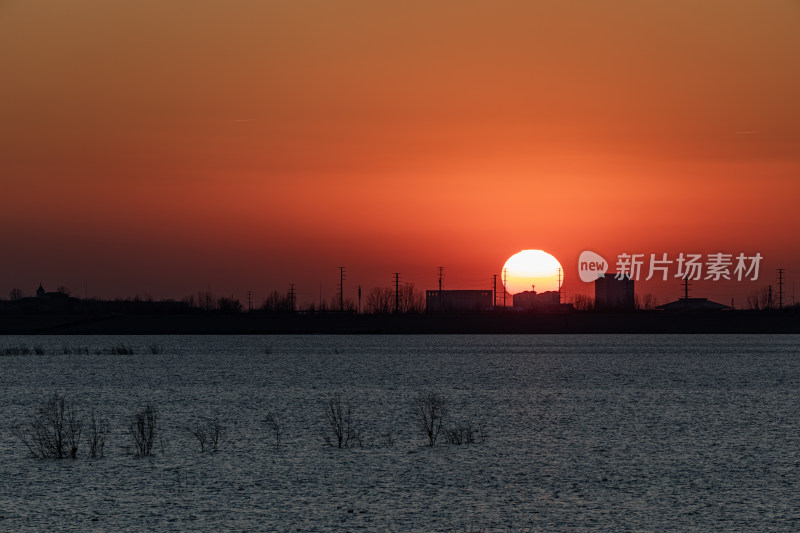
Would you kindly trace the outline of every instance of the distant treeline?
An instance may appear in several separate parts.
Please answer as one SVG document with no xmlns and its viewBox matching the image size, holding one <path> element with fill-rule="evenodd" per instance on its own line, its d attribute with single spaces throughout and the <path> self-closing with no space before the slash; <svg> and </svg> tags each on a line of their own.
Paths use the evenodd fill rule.
<svg viewBox="0 0 800 533">
<path fill-rule="evenodd" d="M 328 299 L 321 298 L 313 303 L 298 304 L 293 293 L 274 290 L 260 301 L 243 302 L 233 295 L 221 296 L 205 289 L 178 300 L 156 300 L 148 295 L 112 300 L 77 298 L 71 295 L 68 288 L 61 286 L 54 292 L 45 292 L 35 296 L 27 296 L 19 289 L 11 289 L 7 300 L 0 300 L 0 314 L 39 314 L 90 315 L 97 316 L 118 315 L 200 314 L 233 315 L 246 313 L 289 314 L 363 313 L 368 314 L 412 314 L 423 313 L 426 309 L 424 292 L 415 289 L 413 283 L 406 283 L 396 287 L 375 287 L 359 295 L 357 301 L 349 297 L 340 298 L 338 294 Z M 767 286 L 752 292 L 747 298 L 743 309 L 757 311 L 770 311 L 779 309 L 777 299 Z M 596 312 L 594 297 L 576 293 L 569 299 L 573 310 L 581 312 Z M 640 295 L 636 294 L 634 310 L 654 311 L 659 303 L 652 294 Z M 782 310 L 800 312 L 800 304 L 784 303 Z"/>
<path fill-rule="evenodd" d="M 415 289 L 413 284 L 407 283 L 399 286 L 397 291 L 393 288 L 374 287 L 358 299 L 333 297 L 328 300 L 321 299 L 317 302 L 301 305 L 297 304 L 293 294 L 272 291 L 259 303 L 242 301 L 234 296 L 219 296 L 210 291 L 199 291 L 180 300 L 156 300 L 149 296 L 136 296 L 131 298 L 110 300 L 77 298 L 70 295 L 68 289 L 60 286 L 58 292 L 48 292 L 38 296 L 26 297 L 20 289 L 13 289 L 9 294 L 9 300 L 0 300 L 0 314 L 69 314 L 92 315 L 123 314 L 222 314 L 261 313 L 279 314 L 302 313 L 331 313 L 335 312 L 383 314 L 396 313 L 421 313 L 425 311 L 425 301 L 423 293 Z"/>
</svg>

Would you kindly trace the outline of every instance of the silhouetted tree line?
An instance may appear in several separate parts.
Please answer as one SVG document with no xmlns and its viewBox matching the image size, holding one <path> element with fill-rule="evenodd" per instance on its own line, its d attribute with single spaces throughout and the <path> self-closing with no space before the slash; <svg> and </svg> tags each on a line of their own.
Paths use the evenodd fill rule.
<svg viewBox="0 0 800 533">
<path fill-rule="evenodd" d="M 126 299 L 105 300 L 93 299 L 80 299 L 64 295 L 63 297 L 53 298 L 24 297 L 14 300 L 0 300 L 0 313 L 7 314 L 53 314 L 100 315 L 123 314 L 175 314 L 189 312 L 190 309 L 185 302 L 170 300 L 154 300 L 150 298 L 137 297 Z"/>
<path fill-rule="evenodd" d="M 260 309 L 262 312 L 269 313 L 288 313 L 294 311 L 292 302 L 289 294 L 282 294 L 275 290 L 274 290 L 265 298 Z"/>
<path fill-rule="evenodd" d="M 249 311 L 268 314 L 303 313 L 356 313 L 359 305 L 350 297 L 340 302 L 338 295 L 329 299 L 298 306 L 288 293 L 281 293 L 276 290 L 269 293 L 258 306 L 248 310 L 236 296 L 219 296 L 208 290 L 201 290 L 180 300 L 155 300 L 149 295 L 137 295 L 132 298 L 108 300 L 75 298 L 69 295 L 69 290 L 63 287 L 63 292 L 50 293 L 45 297 L 26 297 L 21 289 L 11 289 L 8 300 L 0 300 L 0 313 L 13 314 L 75 314 L 96 315 L 119 314 L 239 314 Z M 366 296 L 361 312 L 383 314 L 396 313 L 419 313 L 424 311 L 424 295 L 414 289 L 413 283 L 400 286 L 397 296 L 391 287 L 370 289 Z"/>
<path fill-rule="evenodd" d="M 754 290 L 747 298 L 745 307 L 749 310 L 765 310 L 767 311 L 779 309 L 779 300 L 777 290 L 773 290 L 771 286 L 767 286 Z M 794 302 L 790 303 L 785 292 L 783 298 L 783 310 L 788 310 L 796 312 L 800 310 L 800 304 Z"/>
<path fill-rule="evenodd" d="M 64 286 L 59 286 L 56 292 L 47 293 L 44 297 L 26 296 L 22 289 L 14 288 L 9 292 L 7 300 L 0 300 L 0 314 L 72 314 L 95 315 L 122 314 L 240 314 L 248 311 L 271 314 L 304 313 L 356 313 L 360 308 L 352 298 L 346 298 L 340 303 L 338 295 L 328 299 L 299 306 L 289 294 L 273 290 L 262 301 L 260 305 L 247 309 L 236 296 L 219 296 L 209 290 L 201 290 L 180 300 L 155 300 L 148 294 L 138 294 L 132 298 L 108 300 L 76 298 L 70 295 L 70 290 Z M 425 312 L 425 299 L 423 291 L 417 291 L 412 283 L 403 283 L 396 292 L 394 287 L 375 287 L 366 292 L 360 311 L 367 314 L 420 313 Z M 775 290 L 771 294 L 767 286 L 753 292 L 746 299 L 745 308 L 751 310 L 777 310 L 778 304 Z M 576 311 L 592 311 L 596 308 L 592 296 L 577 294 L 572 297 L 572 303 Z M 652 293 L 642 296 L 636 295 L 635 309 L 650 310 L 655 309 L 657 302 Z M 789 302 L 784 298 L 783 311 L 794 312 L 800 311 L 800 306 Z"/>
<path fill-rule="evenodd" d="M 232 295 L 225 297 L 219 297 L 210 291 L 198 291 L 197 295 L 190 295 L 182 300 L 189 310 L 223 314 L 237 314 L 243 312 L 243 307 L 240 301 Z"/>
<path fill-rule="evenodd" d="M 377 287 L 370 290 L 367 295 L 365 308 L 366 312 L 374 314 L 403 313 L 420 313 L 425 311 L 425 305 L 424 296 L 421 292 L 415 291 L 413 283 L 407 283 L 398 287 L 397 291 L 391 287 Z"/>
<path fill-rule="evenodd" d="M 311 303 L 301 308 L 300 311 L 306 313 L 336 313 L 340 312 L 349 313 L 355 313 L 357 310 L 357 305 L 351 298 L 344 298 L 342 303 L 340 302 L 338 296 L 334 296 L 328 301 L 322 300 L 317 303 Z"/>
</svg>

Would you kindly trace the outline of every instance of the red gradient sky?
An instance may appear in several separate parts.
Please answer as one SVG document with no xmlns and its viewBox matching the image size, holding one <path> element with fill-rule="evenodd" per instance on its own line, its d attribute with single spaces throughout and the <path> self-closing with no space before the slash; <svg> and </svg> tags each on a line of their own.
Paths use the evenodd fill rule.
<svg viewBox="0 0 800 533">
<path fill-rule="evenodd" d="M 267 291 L 297 284 L 300 303 L 334 295 L 340 265 L 347 267 L 346 291 L 354 297 L 355 287 L 390 286 L 393 271 L 420 288 L 435 288 L 437 267 L 445 266 L 446 288 L 487 288 L 511 253 L 535 247 L 552 252 L 565 266 L 567 295 L 587 290 L 574 273 L 579 252 L 588 248 L 613 259 L 618 252 L 760 253 L 765 257 L 759 282 L 697 286 L 697 292 L 728 303 L 774 281 L 776 267 L 787 269 L 787 293 L 800 275 L 796 230 L 800 227 L 800 8 L 798 0 L 510 1 L 212 1 L 0 0 L 0 181 L 2 185 L 0 295 L 17 286 L 31 294 L 41 280 L 49 290 L 64 284 L 80 295 L 115 297 L 147 293 L 157 298 L 178 298 L 202 289 L 260 300 Z M 679 296 L 678 282 L 642 284 L 636 291 L 657 293 L 664 300 Z"/>
</svg>

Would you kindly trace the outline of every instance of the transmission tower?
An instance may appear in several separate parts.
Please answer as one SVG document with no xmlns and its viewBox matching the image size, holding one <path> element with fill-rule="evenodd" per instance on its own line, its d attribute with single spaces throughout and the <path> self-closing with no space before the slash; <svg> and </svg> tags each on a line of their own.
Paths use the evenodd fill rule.
<svg viewBox="0 0 800 533">
<path fill-rule="evenodd" d="M 783 286 L 783 280 L 784 268 L 777 268 L 778 280 L 778 308 L 782 310 L 783 304 L 783 293 L 784 295 Z"/>
<path fill-rule="evenodd" d="M 295 310 L 295 297 L 296 299 L 295 285 L 293 282 L 289 287 L 289 309 L 292 314 Z"/>
<path fill-rule="evenodd" d="M 497 276 L 495 273 L 493 276 L 493 303 L 492 308 L 496 307 L 497 303 L 497 294 L 496 296 L 497 288 L 496 284 L 497 280 Z"/>
<path fill-rule="evenodd" d="M 248 312 L 252 312 L 252 297 L 251 292 L 249 289 L 247 293 L 248 297 Z"/>
</svg>

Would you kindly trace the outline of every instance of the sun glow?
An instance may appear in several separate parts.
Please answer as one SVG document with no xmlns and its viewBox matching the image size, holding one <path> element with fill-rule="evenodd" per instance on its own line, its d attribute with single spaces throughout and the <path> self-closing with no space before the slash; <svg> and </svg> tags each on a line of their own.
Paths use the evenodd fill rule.
<svg viewBox="0 0 800 533">
<path fill-rule="evenodd" d="M 555 257 L 541 250 L 522 250 L 509 258 L 504 265 L 502 280 L 508 292 L 512 294 L 533 290 L 539 293 L 550 291 L 557 291 L 559 287 L 559 269 L 562 273 L 560 277 L 563 281 L 563 271 L 559 262 Z"/>
</svg>

